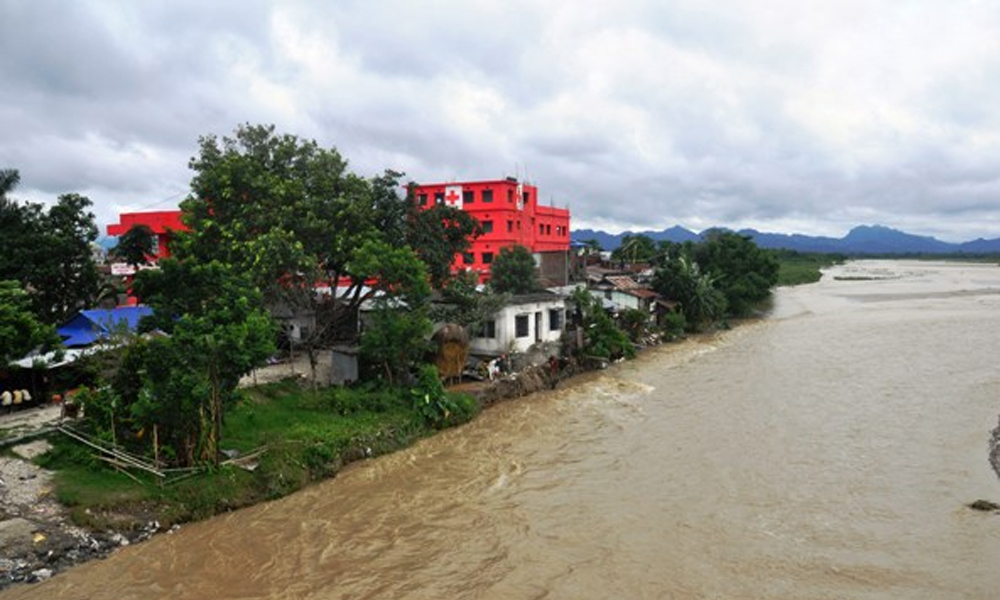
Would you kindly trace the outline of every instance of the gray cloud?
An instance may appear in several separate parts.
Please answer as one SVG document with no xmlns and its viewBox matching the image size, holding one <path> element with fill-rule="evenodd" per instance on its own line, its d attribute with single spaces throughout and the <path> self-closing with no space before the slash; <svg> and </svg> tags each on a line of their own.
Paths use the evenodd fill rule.
<svg viewBox="0 0 1000 600">
<path fill-rule="evenodd" d="M 22 170 L 21 197 L 46 201 L 67 190 L 89 194 L 101 222 L 114 220 L 118 210 L 175 206 L 191 180 L 187 165 L 201 134 L 227 135 L 241 122 L 262 122 L 339 149 L 363 175 L 394 167 L 421 181 L 524 175 L 540 186 L 542 200 L 572 207 L 574 224 L 619 230 L 711 225 L 841 235 L 853 225 L 876 222 L 950 240 L 1000 235 L 1000 113 L 992 100 L 1000 94 L 1000 10 L 971 0 L 951 3 L 878 1 L 665 3 L 639 0 L 612 3 L 440 2 L 125 2 L 114 0 L 83 3 L 0 0 L 0 123 L 0 165 Z"/>
</svg>

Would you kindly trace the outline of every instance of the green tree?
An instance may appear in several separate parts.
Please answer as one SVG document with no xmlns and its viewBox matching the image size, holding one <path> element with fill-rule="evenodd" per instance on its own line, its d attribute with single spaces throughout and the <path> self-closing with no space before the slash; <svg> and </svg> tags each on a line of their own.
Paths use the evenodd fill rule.
<svg viewBox="0 0 1000 600">
<path fill-rule="evenodd" d="M 15 169 L 0 169 L 0 199 L 4 199 L 18 184 L 20 180 L 19 172 Z"/>
<path fill-rule="evenodd" d="M 451 269 L 455 256 L 464 252 L 470 248 L 472 240 L 481 235 L 481 227 L 477 220 L 465 211 L 446 205 L 435 205 L 427 209 L 421 209 L 414 200 L 412 183 L 407 199 L 408 213 L 406 232 L 406 240 L 409 246 L 414 249 L 427 266 L 432 286 L 436 289 L 444 288 L 451 276 Z"/>
<path fill-rule="evenodd" d="M 4 250 L 0 255 L 0 280 L 15 280 L 30 294 L 35 312 L 42 321 L 51 324 L 60 324 L 78 310 L 90 304 L 98 294 L 99 276 L 92 256 L 91 243 L 95 241 L 98 233 L 93 214 L 88 210 L 91 205 L 90 200 L 77 194 L 66 194 L 59 196 L 57 203 L 47 210 L 40 203 L 19 203 L 8 196 L 20 180 L 17 171 L 8 169 L 0 172 L 0 239 L 4 240 Z"/>
<path fill-rule="evenodd" d="M 196 257 L 203 262 L 215 258 L 246 274 L 263 293 L 264 301 L 274 314 L 314 315 L 315 323 L 302 343 L 314 366 L 317 360 L 316 351 L 328 341 L 356 335 L 356 319 L 360 305 L 375 293 L 367 284 L 374 274 L 357 269 L 373 263 L 356 260 L 359 249 L 372 240 L 398 249 L 406 244 L 406 201 L 398 195 L 400 173 L 389 171 L 370 180 L 349 173 L 346 161 L 335 148 L 322 148 L 314 141 L 276 134 L 273 126 L 245 125 L 238 127 L 233 138 L 201 137 L 199 155 L 191 159 L 193 195 L 182 204 L 184 219 L 191 232 L 178 238 L 177 250 L 180 257 Z M 329 284 L 330 294 L 317 294 L 317 284 Z"/>
<path fill-rule="evenodd" d="M 168 259 L 160 262 L 160 269 L 138 272 L 135 282 L 135 290 L 154 311 L 154 316 L 143 321 L 143 329 L 156 328 L 167 335 L 149 340 L 143 362 L 147 374 L 132 411 L 144 427 L 166 423 L 174 427 L 165 434 L 180 450 L 184 463 L 197 459 L 217 462 L 224 408 L 234 401 L 239 380 L 274 352 L 275 327 L 268 313 L 262 309 L 260 295 L 247 279 L 216 260 L 206 264 Z"/>
<path fill-rule="evenodd" d="M 20 359 L 34 350 L 46 352 L 59 348 L 60 339 L 53 326 L 39 322 L 32 310 L 30 298 L 16 281 L 0 281 L 0 371 L 11 361 Z"/>
<path fill-rule="evenodd" d="M 539 289 L 535 260 L 530 250 L 523 246 L 515 245 L 510 247 L 501 248 L 491 266 L 490 287 L 498 293 L 523 294 L 533 292 Z"/>
<path fill-rule="evenodd" d="M 460 325 L 470 332 L 493 317 L 509 301 L 509 294 L 496 293 L 487 287 L 480 292 L 478 275 L 473 272 L 466 271 L 456 274 L 441 291 L 440 303 L 432 307 L 431 317 L 437 323 L 454 323 Z"/>
<path fill-rule="evenodd" d="M 41 313 L 49 322 L 60 323 L 91 303 L 98 293 L 99 278 L 91 246 L 98 234 L 93 213 L 88 210 L 92 203 L 88 198 L 77 194 L 63 194 L 49 211 L 43 222 L 42 234 L 36 254 L 31 284 L 36 291 L 36 301 Z"/>
<path fill-rule="evenodd" d="M 624 235 L 620 246 L 612 252 L 612 259 L 620 262 L 632 264 L 650 262 L 654 260 L 657 254 L 657 246 L 655 241 L 651 237 L 641 234 L 627 234 Z"/>
<path fill-rule="evenodd" d="M 153 254 L 155 235 L 150 227 L 140 224 L 132 227 L 120 237 L 117 244 L 112 251 L 113 255 L 135 267 L 149 263 L 149 257 Z"/>
<path fill-rule="evenodd" d="M 669 261 L 655 272 L 652 286 L 661 296 L 678 301 L 681 306 L 681 311 L 689 328 L 696 331 L 723 316 L 726 304 L 725 296 L 715 287 L 715 277 L 701 271 L 700 266 L 686 255 L 682 254 L 678 258 Z"/>
<path fill-rule="evenodd" d="M 647 311 L 631 308 L 622 311 L 619 316 L 619 320 L 621 327 L 632 342 L 639 342 L 649 332 L 650 320 L 650 315 Z"/>
<path fill-rule="evenodd" d="M 386 381 L 391 385 L 398 381 L 422 362 L 428 351 L 432 324 L 428 316 L 430 290 L 426 267 L 409 247 L 395 248 L 380 242 L 369 241 L 360 248 L 355 260 L 359 264 L 353 265 L 356 270 L 372 272 L 379 293 L 373 301 L 374 310 L 361 338 L 361 355 L 369 364 L 377 365 L 386 377 Z"/>
<path fill-rule="evenodd" d="M 703 272 L 712 274 L 715 280 L 715 284 L 725 297 L 728 313 L 738 317 L 748 316 L 756 306 L 770 297 L 772 288 L 777 284 L 780 265 L 773 252 L 758 247 L 753 241 L 751 237 L 724 231 L 713 231 L 708 234 L 704 243 L 695 247 L 694 257 Z"/>
<path fill-rule="evenodd" d="M 627 335 L 615 323 L 611 316 L 606 312 L 600 299 L 594 296 L 584 288 L 576 288 L 571 297 L 573 302 L 582 315 L 582 326 L 584 333 L 584 345 L 581 352 L 586 356 L 607 359 L 615 359 L 624 357 L 631 358 L 635 352 L 634 348 Z"/>
</svg>

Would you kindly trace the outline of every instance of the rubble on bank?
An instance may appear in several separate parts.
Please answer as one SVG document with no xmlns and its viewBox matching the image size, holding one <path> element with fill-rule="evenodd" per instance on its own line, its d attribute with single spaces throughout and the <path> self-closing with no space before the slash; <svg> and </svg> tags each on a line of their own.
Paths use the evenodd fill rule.
<svg viewBox="0 0 1000 600">
<path fill-rule="evenodd" d="M 71 566 L 97 558 L 103 558 L 119 547 L 147 539 L 161 528 L 155 520 L 128 531 L 88 531 L 72 524 L 66 509 L 57 501 L 52 492 L 52 473 L 31 463 L 30 459 L 49 449 L 46 441 L 38 440 L 33 442 L 12 447 L 14 456 L 0 456 L 0 589 L 22 582 L 28 583 L 42 581 Z"/>
</svg>

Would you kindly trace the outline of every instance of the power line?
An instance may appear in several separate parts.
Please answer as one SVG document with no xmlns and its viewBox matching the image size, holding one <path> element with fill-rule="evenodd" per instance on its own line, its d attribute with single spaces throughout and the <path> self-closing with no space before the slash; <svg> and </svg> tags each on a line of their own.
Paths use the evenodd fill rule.
<svg viewBox="0 0 1000 600">
<path fill-rule="evenodd" d="M 182 191 L 162 199 L 156 200 L 150 203 L 143 205 L 139 206 L 137 210 L 140 210 L 157 206 L 169 202 L 174 203 L 173 201 L 177 198 L 182 196 L 188 193 L 187 191 Z"/>
</svg>

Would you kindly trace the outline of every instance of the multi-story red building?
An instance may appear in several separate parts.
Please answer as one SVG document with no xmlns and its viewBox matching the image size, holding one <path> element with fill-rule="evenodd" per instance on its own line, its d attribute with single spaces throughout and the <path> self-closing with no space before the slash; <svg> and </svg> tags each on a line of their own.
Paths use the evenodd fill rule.
<svg viewBox="0 0 1000 600">
<path fill-rule="evenodd" d="M 535 255 L 542 279 L 556 285 L 564 283 L 570 240 L 570 210 L 538 204 L 538 187 L 521 182 L 513 177 L 499 180 L 427 184 L 415 186 L 417 205 L 425 209 L 442 203 L 464 210 L 480 222 L 483 232 L 468 251 L 455 257 L 453 270 L 466 269 L 478 272 L 482 281 L 488 280 L 492 261 L 498 255 L 501 248 L 519 245 L 526 247 Z"/>
</svg>

